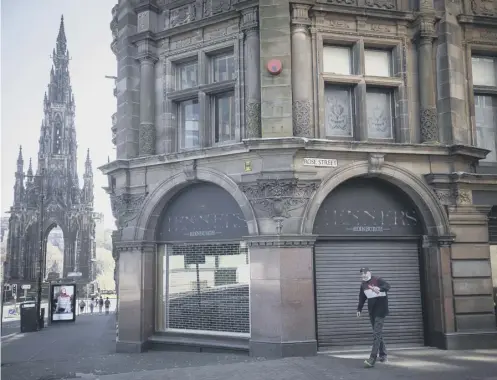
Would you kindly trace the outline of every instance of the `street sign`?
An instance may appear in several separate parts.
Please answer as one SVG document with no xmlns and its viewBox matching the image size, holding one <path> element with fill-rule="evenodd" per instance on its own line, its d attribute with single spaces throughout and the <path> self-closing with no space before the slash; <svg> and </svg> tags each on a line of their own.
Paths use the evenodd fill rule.
<svg viewBox="0 0 497 380">
<path fill-rule="evenodd" d="M 31 285 L 29 284 L 23 284 L 22 286 L 21 284 L 21 289 L 26 290 L 27 290 L 31 289 Z"/>
<path fill-rule="evenodd" d="M 69 272 L 67 276 L 70 277 L 81 277 L 82 275 L 82 273 L 80 272 Z"/>
</svg>

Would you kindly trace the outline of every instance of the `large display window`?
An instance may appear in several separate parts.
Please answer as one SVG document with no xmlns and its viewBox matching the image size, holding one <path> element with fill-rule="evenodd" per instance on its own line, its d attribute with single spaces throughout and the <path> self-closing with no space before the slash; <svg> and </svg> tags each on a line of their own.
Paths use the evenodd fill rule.
<svg viewBox="0 0 497 380">
<path fill-rule="evenodd" d="M 191 186 L 174 197 L 166 207 L 158 232 L 158 240 L 162 241 L 158 249 L 157 275 L 158 283 L 157 322 L 156 329 L 160 331 L 176 331 L 233 334 L 250 334 L 249 291 L 250 274 L 249 267 L 249 253 L 243 237 L 248 235 L 246 223 L 238 205 L 229 193 L 217 186 L 203 183 Z"/>
</svg>

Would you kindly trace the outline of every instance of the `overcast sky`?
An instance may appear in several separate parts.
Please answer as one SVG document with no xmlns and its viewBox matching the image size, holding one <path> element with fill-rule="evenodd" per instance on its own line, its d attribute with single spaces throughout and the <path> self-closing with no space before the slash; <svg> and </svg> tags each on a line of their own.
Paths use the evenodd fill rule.
<svg viewBox="0 0 497 380">
<path fill-rule="evenodd" d="M 105 213 L 104 225 L 110 228 L 114 226 L 109 197 L 101 187 L 107 185 L 107 179 L 96 168 L 107 162 L 107 157 L 115 158 L 115 151 L 111 141 L 111 116 L 116 110 L 116 100 L 113 95 L 114 81 L 104 77 L 116 75 L 116 60 L 110 48 L 112 37 L 109 25 L 111 21 L 111 10 L 117 0 L 1 0 L 1 208 L 2 216 L 10 207 L 13 200 L 14 175 L 19 146 L 22 145 L 26 171 L 30 157 L 32 157 L 34 171 L 37 165 L 38 142 L 43 114 L 43 97 L 49 83 L 52 61 L 50 56 L 56 42 L 61 17 L 63 13 L 69 53 L 72 59 L 69 66 L 73 91 L 76 103 L 76 129 L 78 144 L 78 171 L 81 186 L 87 147 L 90 148 L 95 184 L 95 211 Z"/>
</svg>

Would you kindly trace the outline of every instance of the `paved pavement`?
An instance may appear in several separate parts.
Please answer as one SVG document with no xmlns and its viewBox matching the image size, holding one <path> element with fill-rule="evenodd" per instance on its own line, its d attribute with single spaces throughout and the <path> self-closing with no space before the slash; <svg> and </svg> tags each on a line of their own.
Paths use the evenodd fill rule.
<svg viewBox="0 0 497 380">
<path fill-rule="evenodd" d="M 115 316 L 111 315 L 80 316 L 74 324 L 53 325 L 39 332 L 26 334 L 14 334 L 2 338 L 2 380 L 66 380 L 73 379 L 104 380 L 184 380 L 188 379 L 217 380 L 327 380 L 391 380 L 395 379 L 430 380 L 452 379 L 457 380 L 497 380 L 497 350 L 453 351 L 441 351 L 433 349 L 392 350 L 389 364 L 379 364 L 373 369 L 363 369 L 362 364 L 368 353 L 325 353 L 309 358 L 290 358 L 278 360 L 266 360 L 259 358 L 251 358 L 245 355 L 204 353 L 164 352 L 153 351 L 141 354 L 115 354 Z"/>
</svg>

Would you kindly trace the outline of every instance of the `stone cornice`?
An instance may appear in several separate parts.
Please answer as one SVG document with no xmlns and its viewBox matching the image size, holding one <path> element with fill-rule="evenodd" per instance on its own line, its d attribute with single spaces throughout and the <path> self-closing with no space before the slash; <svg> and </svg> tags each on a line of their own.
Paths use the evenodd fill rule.
<svg viewBox="0 0 497 380">
<path fill-rule="evenodd" d="M 253 152 L 258 151 L 262 154 L 266 151 L 278 149 L 315 150 L 337 152 L 372 153 L 381 154 L 400 155 L 465 156 L 474 162 L 485 157 L 487 150 L 464 145 L 418 144 L 409 144 L 344 141 L 335 141 L 324 139 L 312 139 L 297 137 L 287 137 L 285 138 L 266 138 L 246 139 L 239 143 L 224 146 L 205 148 L 199 150 L 185 151 L 181 152 L 140 157 L 129 159 L 119 159 L 103 165 L 98 168 L 104 174 L 110 174 L 120 170 L 181 162 L 185 160 L 201 159 Z"/>
<path fill-rule="evenodd" d="M 266 247 L 271 248 L 271 247 L 280 248 L 290 248 L 309 247 L 313 247 L 317 236 L 315 235 L 260 235 L 258 236 L 252 236 L 244 237 L 249 247 L 257 247 L 262 248 Z"/>
<path fill-rule="evenodd" d="M 460 24 L 472 24 L 475 26 L 484 26 L 493 27 L 495 28 L 497 24 L 497 21 L 495 17 L 479 16 L 478 16 L 462 14 L 457 16 L 457 19 Z"/>
<path fill-rule="evenodd" d="M 363 16 L 380 19 L 413 21 L 415 19 L 415 15 L 411 11 L 385 10 L 370 8 L 363 8 L 351 6 L 333 5 L 329 5 L 321 3 L 314 5 L 311 9 L 311 11 L 318 12 L 326 12 L 324 13 L 332 12 L 336 14 L 341 14 L 353 16 Z"/>
<path fill-rule="evenodd" d="M 484 174 L 461 172 L 455 172 L 453 173 L 444 174 L 442 173 L 434 173 L 425 175 L 426 182 L 432 185 L 461 184 L 489 185 L 493 185 L 497 187 L 497 174 Z"/>
</svg>

